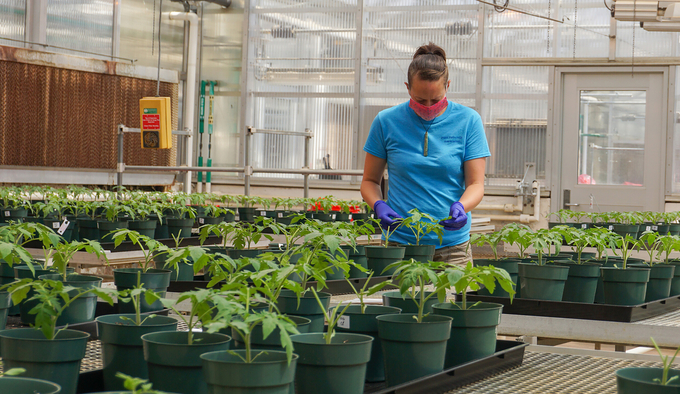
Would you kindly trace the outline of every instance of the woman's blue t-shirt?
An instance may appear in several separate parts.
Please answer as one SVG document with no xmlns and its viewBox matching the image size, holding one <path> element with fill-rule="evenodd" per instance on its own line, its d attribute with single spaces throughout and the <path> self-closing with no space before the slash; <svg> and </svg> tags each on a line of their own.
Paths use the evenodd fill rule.
<svg viewBox="0 0 680 394">
<path fill-rule="evenodd" d="M 364 148 L 365 152 L 386 160 L 389 174 L 388 205 L 403 217 L 408 217 L 408 211 L 414 208 L 429 214 L 438 220 L 449 216 L 450 205 L 460 199 L 465 189 L 463 162 L 470 160 L 490 156 L 488 145 L 480 116 L 475 110 L 450 101 L 443 114 L 428 122 L 419 117 L 406 102 L 380 112 L 373 122 Z M 444 238 L 440 247 L 437 234 L 431 233 L 421 240 L 421 244 L 431 244 L 438 248 L 457 245 L 469 240 L 470 222 L 470 213 L 465 227 L 457 231 L 444 231 Z M 400 227 L 389 239 L 394 242 L 415 244 L 415 236 L 408 228 Z M 423 155 L 425 131 L 428 127 L 428 156 Z"/>
</svg>

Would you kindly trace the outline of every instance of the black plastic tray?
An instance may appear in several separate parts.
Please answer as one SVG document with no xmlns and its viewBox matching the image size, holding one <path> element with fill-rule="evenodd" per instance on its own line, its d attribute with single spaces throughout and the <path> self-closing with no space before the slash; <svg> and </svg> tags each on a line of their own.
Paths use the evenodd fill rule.
<svg viewBox="0 0 680 394">
<path fill-rule="evenodd" d="M 190 291 L 199 288 L 206 288 L 209 282 L 202 280 L 202 276 L 195 276 L 195 281 L 171 281 L 167 291 L 172 292 L 181 292 Z M 342 280 L 325 281 L 327 288 L 322 291 L 335 295 L 344 294 L 350 294 L 354 292 L 346 280 L 342 279 Z M 367 278 L 355 278 L 350 280 L 355 288 L 359 289 L 364 286 Z M 371 277 L 369 286 L 371 286 L 389 279 L 392 277 L 390 276 Z M 307 288 L 316 287 L 317 281 L 307 282 Z"/>
<path fill-rule="evenodd" d="M 499 303 L 504 305 L 503 314 L 529 315 L 551 317 L 592 320 L 620 322 L 634 322 L 671 312 L 680 308 L 680 295 L 634 306 L 627 306 L 603 304 L 593 304 L 559 301 L 550 301 L 515 298 L 511 304 L 509 298 L 505 297 L 486 296 L 468 293 L 467 300 L 474 302 L 478 301 Z"/>
<path fill-rule="evenodd" d="M 525 349 L 529 345 L 521 342 L 497 340 L 496 353 L 490 356 L 457 366 L 439 373 L 408 382 L 395 387 L 385 388 L 385 382 L 366 384 L 364 394 L 424 394 L 444 393 L 484 379 L 522 365 Z M 103 373 L 101 369 L 80 373 L 77 392 L 78 394 L 103 391 Z"/>
</svg>

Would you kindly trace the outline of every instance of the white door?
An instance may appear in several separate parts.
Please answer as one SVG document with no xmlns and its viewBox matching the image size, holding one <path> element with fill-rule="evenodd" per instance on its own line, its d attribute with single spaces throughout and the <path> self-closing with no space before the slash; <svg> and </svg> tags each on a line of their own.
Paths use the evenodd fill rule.
<svg viewBox="0 0 680 394">
<path fill-rule="evenodd" d="M 666 96 L 664 90 L 665 73 L 661 71 L 635 72 L 633 78 L 630 72 L 602 73 L 562 72 L 561 99 L 561 151 L 560 188 L 558 208 L 565 208 L 574 210 L 603 212 L 608 211 L 656 210 L 663 209 L 665 171 L 664 167 L 666 152 L 664 144 L 666 134 L 665 121 Z"/>
</svg>

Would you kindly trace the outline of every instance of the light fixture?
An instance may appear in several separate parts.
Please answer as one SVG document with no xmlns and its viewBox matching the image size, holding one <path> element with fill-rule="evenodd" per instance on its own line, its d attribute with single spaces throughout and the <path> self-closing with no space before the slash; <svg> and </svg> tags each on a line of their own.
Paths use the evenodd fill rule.
<svg viewBox="0 0 680 394">
<path fill-rule="evenodd" d="M 659 1 L 647 0 L 617 0 L 613 6 L 613 17 L 619 21 L 627 21 L 656 22 L 660 12 L 659 7 Z"/>
<path fill-rule="evenodd" d="M 680 32 L 680 22 L 640 22 L 640 27 L 647 31 L 671 32 Z"/>
</svg>

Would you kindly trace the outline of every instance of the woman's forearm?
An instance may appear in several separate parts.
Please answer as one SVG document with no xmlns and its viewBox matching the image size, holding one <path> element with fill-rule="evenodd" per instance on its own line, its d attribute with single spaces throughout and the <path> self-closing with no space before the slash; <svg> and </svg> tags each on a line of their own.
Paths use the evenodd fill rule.
<svg viewBox="0 0 680 394">
<path fill-rule="evenodd" d="M 469 212 L 476 207 L 481 202 L 484 195 L 484 184 L 473 184 L 468 186 L 467 186 L 465 191 L 461 197 L 459 201 L 464 207 L 466 212 Z"/>
<path fill-rule="evenodd" d="M 376 201 L 383 199 L 382 192 L 379 185 L 373 181 L 367 180 L 363 180 L 360 189 L 362 197 L 367 204 L 372 208 L 375 204 Z"/>
</svg>

